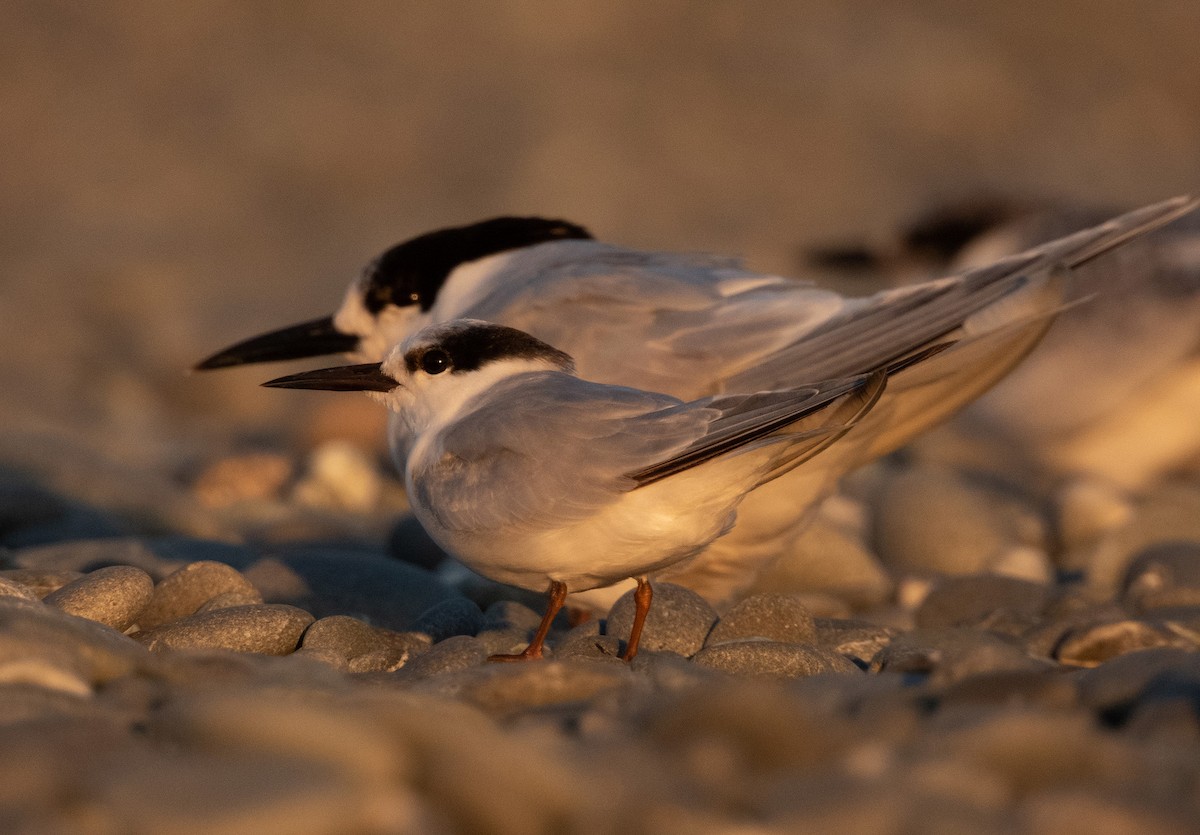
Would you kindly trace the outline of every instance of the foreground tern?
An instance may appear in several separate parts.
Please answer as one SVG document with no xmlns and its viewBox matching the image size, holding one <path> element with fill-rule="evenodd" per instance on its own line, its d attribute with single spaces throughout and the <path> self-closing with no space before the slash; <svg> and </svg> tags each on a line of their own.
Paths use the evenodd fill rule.
<svg viewBox="0 0 1200 835">
<path fill-rule="evenodd" d="M 269 387 L 370 392 L 396 415 L 412 438 L 403 473 L 415 515 L 435 541 L 471 568 L 496 581 L 550 594 L 550 604 L 535 637 L 523 653 L 494 660 L 521 660 L 541 657 L 544 639 L 568 592 L 606 587 L 631 577 L 637 581 L 635 620 L 624 657 L 634 657 L 651 599 L 649 577 L 695 556 L 732 527 L 738 506 L 749 492 L 818 455 L 854 427 L 878 401 L 889 376 L 924 356 L 904 357 L 871 373 L 772 392 L 715 396 L 685 403 L 668 395 L 580 380 L 568 355 L 518 330 L 475 320 L 456 320 L 427 327 L 396 348 L 383 362 L 317 370 L 269 381 Z"/>
<path fill-rule="evenodd" d="M 351 287 L 336 315 L 244 341 L 207 359 L 197 367 L 211 368 L 342 351 L 359 360 L 378 362 L 390 347 L 428 324 L 458 318 L 482 319 L 521 329 L 571 355 L 583 379 L 665 393 L 686 401 L 720 393 L 774 390 L 873 372 L 926 345 L 953 341 L 957 347 L 897 373 L 850 442 L 841 441 L 821 457 L 824 466 L 802 468 L 757 490 L 739 507 L 737 528 L 671 577 L 719 604 L 750 583 L 758 566 L 779 554 L 798 533 L 810 510 L 845 471 L 892 450 L 977 397 L 1014 367 L 1038 341 L 1066 298 L 1067 271 L 1194 209 L 1195 201 L 1181 197 L 1126 214 L 1111 221 L 956 276 L 852 299 L 807 283 L 749 272 L 730 259 L 636 251 L 593 241 L 579 225 L 533 218 L 504 218 L 423 235 L 385 252 Z M 390 440 L 401 470 L 414 438 L 406 423 L 393 419 Z M 611 594 L 581 601 L 602 609 Z"/>
</svg>

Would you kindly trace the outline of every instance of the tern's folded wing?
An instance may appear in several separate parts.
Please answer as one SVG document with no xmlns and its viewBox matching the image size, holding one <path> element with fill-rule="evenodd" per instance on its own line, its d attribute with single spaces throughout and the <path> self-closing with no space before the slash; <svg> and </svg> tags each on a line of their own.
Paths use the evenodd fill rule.
<svg viewBox="0 0 1200 835">
<path fill-rule="evenodd" d="M 767 360 L 728 379 L 725 390 L 740 391 L 783 387 L 799 379 L 830 379 L 868 373 L 933 342 L 947 338 L 982 311 L 1032 285 L 1041 285 L 1057 266 L 1077 267 L 1136 237 L 1160 227 L 1195 209 L 1198 201 L 1180 197 L 1137 210 L 1096 226 L 950 278 L 890 291 L 850 303 L 844 310 Z M 1059 310 L 1062 302 L 1039 292 L 1028 293 L 1028 306 L 1006 305 L 1005 316 L 986 317 L 989 328 L 1010 325 L 1013 317 L 1051 316 Z"/>
</svg>

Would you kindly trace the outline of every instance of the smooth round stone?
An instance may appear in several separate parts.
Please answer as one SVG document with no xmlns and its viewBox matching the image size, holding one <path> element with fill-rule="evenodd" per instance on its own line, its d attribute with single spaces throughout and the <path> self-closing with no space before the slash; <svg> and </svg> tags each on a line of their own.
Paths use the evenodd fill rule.
<svg viewBox="0 0 1200 835">
<path fill-rule="evenodd" d="M 505 630 L 519 630 L 532 631 L 537 629 L 541 622 L 543 614 L 524 604 L 513 600 L 500 600 L 491 604 L 483 612 L 483 621 L 478 631 Z"/>
<path fill-rule="evenodd" d="M 700 650 L 717 619 L 717 612 L 701 597 L 687 588 L 667 583 L 652 583 L 653 598 L 640 640 L 640 649 L 655 651 L 670 651 L 689 657 Z M 606 618 L 606 634 L 627 642 L 632 627 L 635 607 L 634 592 L 630 591 L 617 600 Z"/>
<path fill-rule="evenodd" d="M 861 668 L 843 656 L 814 646 L 768 640 L 739 640 L 710 645 L 693 655 L 693 662 L 699 665 L 729 673 L 787 679 L 830 673 L 862 673 Z"/>
<path fill-rule="evenodd" d="M 256 590 L 252 592 L 239 592 L 233 591 L 220 593 L 204 603 L 195 612 L 200 613 L 236 607 L 261 604 L 263 602 L 260 594 Z"/>
<path fill-rule="evenodd" d="M 82 572 L 62 570 L 27 568 L 0 570 L 0 578 L 27 588 L 39 599 L 69 583 L 84 576 Z"/>
<path fill-rule="evenodd" d="M 809 528 L 804 531 L 782 556 L 761 571 L 750 590 L 755 593 L 781 593 L 785 594 L 822 593 L 850 603 L 853 607 L 864 608 L 883 602 L 893 591 L 893 581 L 876 557 L 853 531 L 823 515 L 818 515 Z"/>
<path fill-rule="evenodd" d="M 411 628 L 412 632 L 425 634 L 435 643 L 456 635 L 465 635 L 474 636 L 482 629 L 485 621 L 484 615 L 473 601 L 465 598 L 449 598 L 427 610 L 416 620 Z"/>
<path fill-rule="evenodd" d="M 1012 706 L 1036 706 L 1059 709 L 1071 708 L 1079 704 L 1079 692 L 1075 677 L 1055 668 L 1035 670 L 1005 670 L 975 674 L 952 683 L 939 690 L 936 695 L 939 708 L 963 705 Z"/>
<path fill-rule="evenodd" d="M 861 620 L 814 618 L 815 644 L 822 648 L 868 664 L 882 648 L 888 645 L 896 634 L 896 630 Z"/>
<path fill-rule="evenodd" d="M 1059 535 L 1067 552 L 1077 551 L 1093 543 L 1109 532 L 1127 523 L 1134 514 L 1133 506 L 1125 492 L 1116 486 L 1098 479 L 1080 478 L 1070 482 L 1060 489 L 1054 497 L 1057 509 Z"/>
<path fill-rule="evenodd" d="M 596 664 L 577 659 L 568 661 L 555 659 L 540 662 L 492 664 L 458 673 L 457 692 L 459 698 L 482 709 L 492 715 L 504 715 L 534 708 L 542 708 L 569 703 L 582 703 L 629 684 L 632 675 L 626 665 Z"/>
<path fill-rule="evenodd" d="M 1010 577 L 985 574 L 970 576 L 938 578 L 914 614 L 917 627 L 950 627 L 969 626 L 1017 635 L 1034 623 L 1049 601 L 1051 591 L 1047 586 Z"/>
<path fill-rule="evenodd" d="M 456 636 L 434 645 L 428 651 L 410 659 L 406 665 L 398 671 L 397 675 L 406 680 L 418 680 L 466 669 L 484 664 L 491 653 L 478 638 L 467 636 Z"/>
<path fill-rule="evenodd" d="M 1078 561 L 1086 568 L 1089 585 L 1097 595 L 1105 596 L 1117 593 L 1133 562 L 1151 547 L 1180 542 L 1200 543 L 1200 483 L 1168 483 L 1145 498 L 1135 509 L 1135 513 L 1131 521 L 1106 535 Z"/>
<path fill-rule="evenodd" d="M 149 662 L 144 649 L 135 641 L 115 630 L 98 622 L 70 615 L 55 608 L 13 597 L 0 597 L 0 667 L 10 664 L 10 680 L 20 680 L 31 667 L 22 665 L 36 664 L 44 671 L 44 665 L 62 670 L 67 678 L 56 678 L 62 682 L 74 677 L 91 684 L 103 683 L 132 672 Z"/>
<path fill-rule="evenodd" d="M 173 570 L 175 566 L 155 553 L 146 541 L 140 538 L 124 537 L 72 541 L 19 549 L 12 557 L 12 565 L 22 568 L 80 572 L 85 573 L 106 567 L 120 565 L 137 567 L 154 577 L 161 577 Z"/>
<path fill-rule="evenodd" d="M 1087 705 L 1102 712 L 1128 709 L 1150 684 L 1161 676 L 1179 671 L 1182 675 L 1200 675 L 1200 654 L 1176 648 L 1157 648 L 1117 656 L 1096 667 L 1080 672 L 1077 679 L 1082 701 Z"/>
<path fill-rule="evenodd" d="M 349 671 L 360 672 L 393 670 L 401 667 L 414 655 L 426 651 L 431 643 L 427 636 L 416 632 L 400 633 L 372 626 L 354 618 L 343 616 L 332 616 L 318 620 L 309 626 L 303 636 L 301 652 L 319 651 L 329 653 L 339 661 L 338 666 Z M 371 658 L 356 662 L 366 656 Z"/>
<path fill-rule="evenodd" d="M 599 619 L 593 618 L 573 628 L 553 644 L 553 657 L 562 660 L 577 658 L 596 660 L 620 661 L 621 641 L 617 637 L 600 634 L 603 624 Z"/>
<path fill-rule="evenodd" d="M 938 628 L 934 629 L 918 629 L 896 636 L 871 662 L 871 671 L 927 675 L 933 685 L 945 685 L 977 674 L 1002 671 L 1046 669 L 1049 663 L 1028 656 L 1020 645 L 1001 636 L 977 630 L 961 628 Z"/>
<path fill-rule="evenodd" d="M 1122 601 L 1135 611 L 1141 612 L 1162 607 L 1189 606 L 1200 605 L 1200 541 L 1165 543 L 1149 547 L 1134 558 L 1126 572 L 1122 585 Z"/>
<path fill-rule="evenodd" d="M 784 643 L 814 643 L 816 634 L 812 615 L 801 601 L 788 595 L 778 594 L 757 594 L 742 600 L 726 613 L 713 627 L 706 640 L 706 646 L 710 647 L 723 642 L 757 638 Z"/>
<path fill-rule="evenodd" d="M 240 652 L 284 655 L 294 652 L 304 631 L 315 620 L 310 613 L 292 606 L 277 604 L 262 604 L 213 611 L 176 620 L 136 636 L 148 649 L 158 652 L 183 649 L 225 649 Z"/>
<path fill-rule="evenodd" d="M 102 623 L 122 633 L 134 624 L 150 599 L 155 584 L 146 572 L 132 566 L 113 566 L 96 570 L 62 587 L 45 598 L 44 603 L 67 613 Z"/>
<path fill-rule="evenodd" d="M 1096 624 L 1071 631 L 1062 639 L 1055 651 L 1055 658 L 1062 663 L 1082 667 L 1095 667 L 1114 657 L 1137 651 L 1161 647 L 1176 646 L 1195 648 L 1194 644 L 1154 624 L 1135 620 L 1122 620 L 1113 622 Z"/>
<path fill-rule="evenodd" d="M 886 481 L 877 500 L 875 523 L 873 527 L 873 548 L 885 565 L 894 570 L 917 572 L 937 572 L 956 575 L 983 573 L 1005 560 L 1011 548 L 1023 546 L 1040 546 L 1045 538 L 1044 522 L 1035 512 L 1010 495 L 940 467 L 907 468 Z"/>
<path fill-rule="evenodd" d="M 398 631 L 407 631 L 420 615 L 438 603 L 458 595 L 427 571 L 389 558 L 385 555 L 359 551 L 321 549 L 286 553 L 258 561 L 242 573 L 262 592 L 265 600 L 276 603 L 287 603 L 309 611 L 319 618 L 338 615 L 357 617 L 375 625 Z"/>
<path fill-rule="evenodd" d="M 262 599 L 256 588 L 236 569 L 222 562 L 204 560 L 188 564 L 171 573 L 155 586 L 151 598 L 138 621 L 144 631 L 195 613 L 207 602 L 220 595 L 228 593 L 236 593 L 247 600 L 242 605 L 261 603 Z"/>
<path fill-rule="evenodd" d="M 36 602 L 39 598 L 29 587 L 4 578 L 0 576 L 0 596 L 14 597 Z"/>
</svg>

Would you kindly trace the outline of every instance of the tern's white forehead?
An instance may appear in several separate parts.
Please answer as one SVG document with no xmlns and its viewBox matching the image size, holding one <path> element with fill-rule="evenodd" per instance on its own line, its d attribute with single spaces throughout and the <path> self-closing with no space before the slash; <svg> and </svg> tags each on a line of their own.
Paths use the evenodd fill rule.
<svg viewBox="0 0 1200 835">
<path fill-rule="evenodd" d="M 461 373 L 477 371 L 489 365 L 509 360 L 516 360 L 542 364 L 549 368 L 569 372 L 573 371 L 574 363 L 569 355 L 520 330 L 477 320 L 459 319 L 429 325 L 407 339 L 394 349 L 383 364 L 388 373 L 413 375 L 420 369 L 433 374 L 444 372 Z"/>
</svg>

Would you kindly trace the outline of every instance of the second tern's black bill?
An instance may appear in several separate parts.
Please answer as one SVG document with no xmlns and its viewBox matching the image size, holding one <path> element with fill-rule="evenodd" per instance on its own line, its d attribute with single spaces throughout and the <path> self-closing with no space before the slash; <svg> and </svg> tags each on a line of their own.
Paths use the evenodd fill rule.
<svg viewBox="0 0 1200 835">
<path fill-rule="evenodd" d="M 338 331 L 331 316 L 318 319 L 290 326 L 242 341 L 211 356 L 195 366 L 196 370 L 210 370 L 247 364 L 305 358 L 349 351 L 357 347 L 359 336 Z"/>
<path fill-rule="evenodd" d="M 393 378 L 382 371 L 379 363 L 360 364 L 320 369 L 277 378 L 261 384 L 266 387 L 335 391 L 366 391 L 389 392 L 398 386 L 398 382 Z"/>
</svg>

